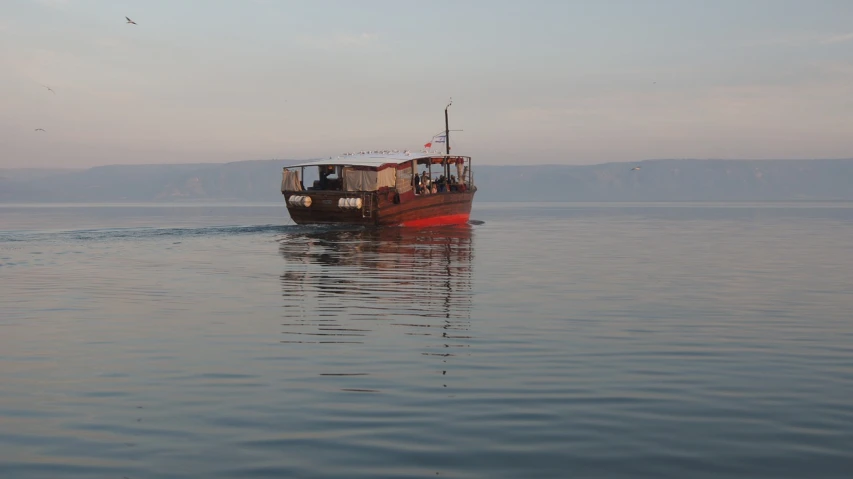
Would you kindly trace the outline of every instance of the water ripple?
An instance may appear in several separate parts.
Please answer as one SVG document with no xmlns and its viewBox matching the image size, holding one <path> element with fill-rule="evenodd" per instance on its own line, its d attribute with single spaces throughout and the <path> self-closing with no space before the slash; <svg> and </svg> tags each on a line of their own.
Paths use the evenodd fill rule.
<svg viewBox="0 0 853 479">
<path fill-rule="evenodd" d="M 0 478 L 436 477 L 847 477 L 853 468 L 853 355 L 848 284 L 853 284 L 853 229 L 848 212 L 720 207 L 600 207 L 502 204 L 478 206 L 476 226 L 416 230 L 275 226 L 287 214 L 280 205 L 245 216 L 243 210 L 180 209 L 161 225 L 166 208 L 136 208 L 130 220 L 124 207 L 90 212 L 53 214 L 42 229 L 0 232 Z M 29 226 L 32 207 L 15 221 Z"/>
</svg>

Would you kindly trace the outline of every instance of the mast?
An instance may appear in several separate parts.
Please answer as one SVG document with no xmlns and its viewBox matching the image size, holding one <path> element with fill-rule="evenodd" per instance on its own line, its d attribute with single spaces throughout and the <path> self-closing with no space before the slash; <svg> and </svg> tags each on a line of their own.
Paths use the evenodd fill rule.
<svg viewBox="0 0 853 479">
<path fill-rule="evenodd" d="M 452 104 L 452 97 L 449 102 L 445 109 L 445 137 L 446 153 L 448 156 L 450 152 L 449 131 L 448 109 Z M 444 170 L 445 178 L 449 179 L 449 165 L 445 157 L 444 164 Z"/>
<path fill-rule="evenodd" d="M 446 129 L 445 132 L 446 154 L 450 155 L 449 154 L 450 150 L 449 135 L 449 129 L 448 110 L 452 103 L 452 97 L 445 109 L 445 125 Z"/>
</svg>

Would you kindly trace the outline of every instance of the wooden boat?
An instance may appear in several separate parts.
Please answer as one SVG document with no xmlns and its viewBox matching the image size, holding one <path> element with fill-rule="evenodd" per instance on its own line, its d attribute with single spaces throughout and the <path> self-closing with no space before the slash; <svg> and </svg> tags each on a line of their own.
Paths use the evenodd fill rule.
<svg viewBox="0 0 853 479">
<path fill-rule="evenodd" d="M 445 111 L 445 131 L 443 137 L 446 147 L 446 152 L 366 151 L 284 167 L 281 188 L 291 218 L 298 224 L 342 224 L 384 226 L 430 226 L 463 224 L 468 222 L 474 195 L 477 189 L 474 185 L 470 157 L 450 154 L 447 108 Z M 316 169 L 318 179 L 306 188 L 304 182 L 306 170 Z"/>
</svg>

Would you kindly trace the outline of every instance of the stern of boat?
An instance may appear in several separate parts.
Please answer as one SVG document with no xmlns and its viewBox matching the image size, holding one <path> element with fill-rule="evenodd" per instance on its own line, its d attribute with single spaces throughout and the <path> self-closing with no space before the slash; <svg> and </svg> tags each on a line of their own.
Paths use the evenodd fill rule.
<svg viewBox="0 0 853 479">
<path fill-rule="evenodd" d="M 378 202 L 376 192 L 317 191 L 313 190 L 303 190 L 299 191 L 282 191 L 287 208 L 292 220 L 298 224 L 344 224 L 367 225 L 376 224 L 376 219 L 378 215 L 377 206 Z"/>
</svg>

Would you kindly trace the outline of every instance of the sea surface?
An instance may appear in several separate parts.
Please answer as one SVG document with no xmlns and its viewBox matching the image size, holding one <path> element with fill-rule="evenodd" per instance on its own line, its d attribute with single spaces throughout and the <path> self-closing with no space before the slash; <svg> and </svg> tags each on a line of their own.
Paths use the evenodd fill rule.
<svg viewBox="0 0 853 479">
<path fill-rule="evenodd" d="M 471 226 L 417 230 L 300 227 L 291 224 L 283 204 L 233 205 L 0 205 L 0 479 L 312 478 L 853 478 L 853 203 L 677 204 L 540 204 L 475 203 Z"/>
</svg>

